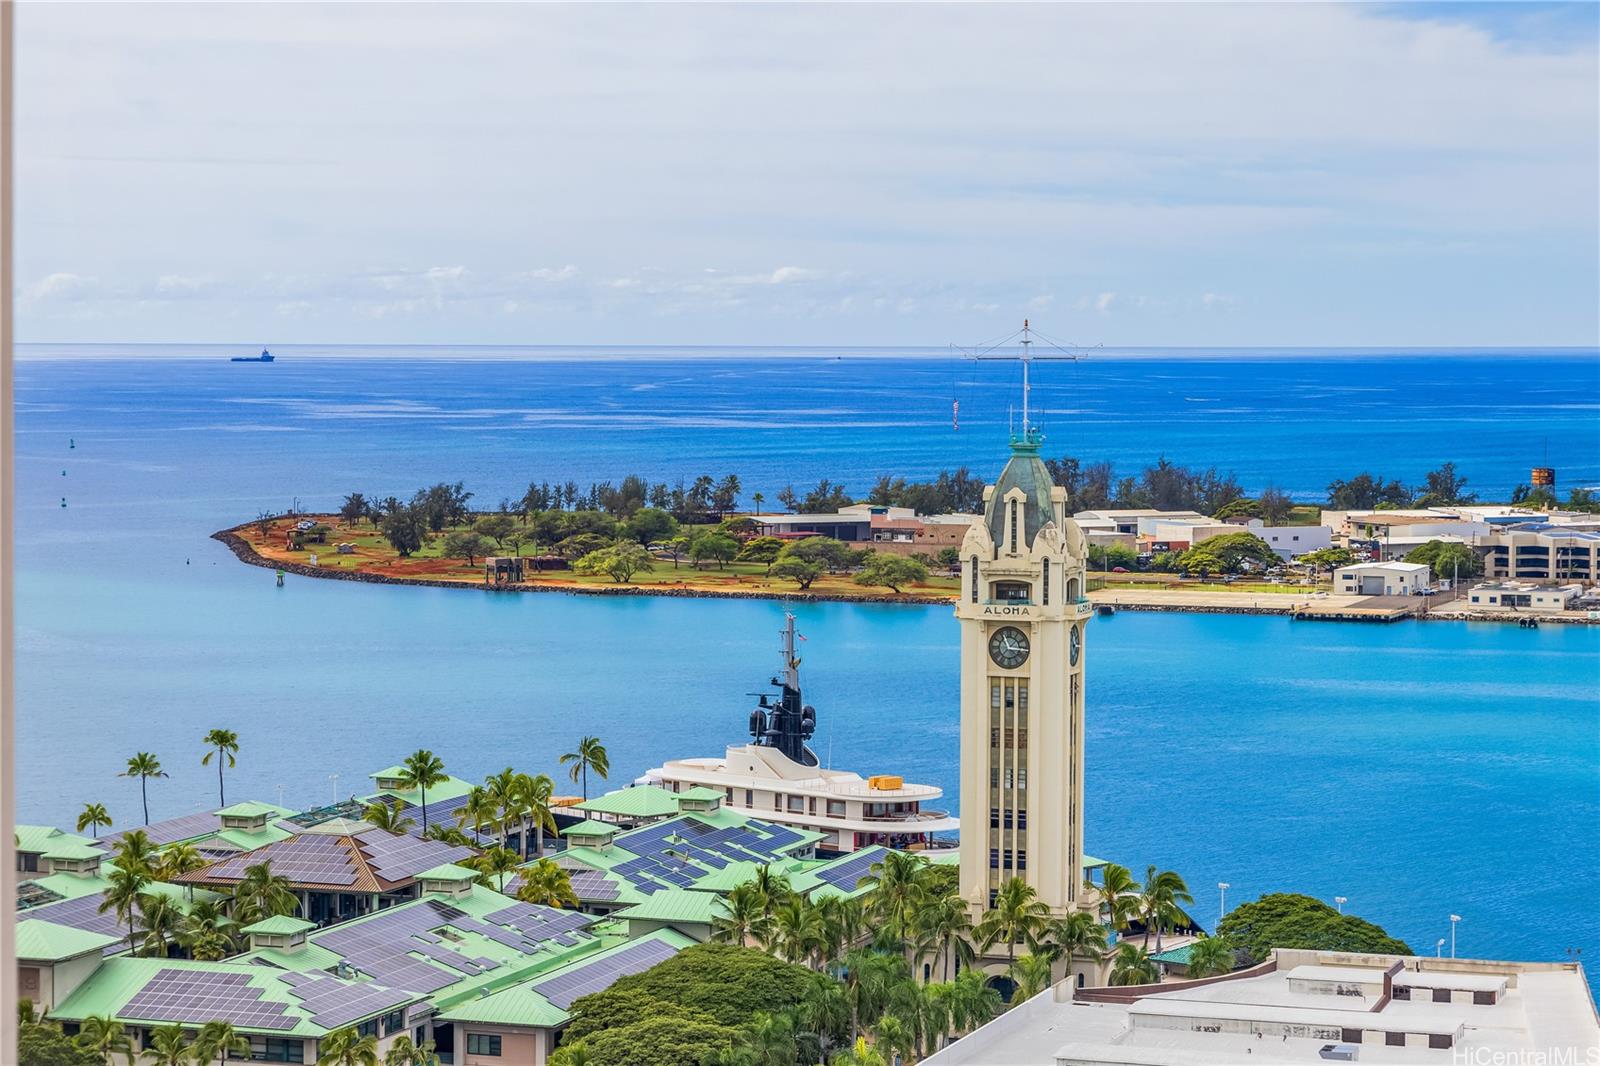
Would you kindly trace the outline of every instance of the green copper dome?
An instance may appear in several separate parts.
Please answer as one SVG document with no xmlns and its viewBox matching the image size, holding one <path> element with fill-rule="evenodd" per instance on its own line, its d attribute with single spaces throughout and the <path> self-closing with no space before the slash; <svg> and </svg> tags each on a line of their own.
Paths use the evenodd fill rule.
<svg viewBox="0 0 1600 1066">
<path fill-rule="evenodd" d="M 1053 481 L 1047 467 L 1039 456 L 1042 437 L 1037 430 L 1030 430 L 1023 436 L 1011 440 L 1012 455 L 998 480 L 986 509 L 985 522 L 996 546 L 1004 542 L 1007 513 L 1004 497 L 1015 488 L 1021 488 L 1027 499 L 1021 504 L 1019 518 L 1022 524 L 1021 537 L 1023 544 L 1030 547 L 1042 526 L 1055 520 L 1051 497 Z"/>
</svg>

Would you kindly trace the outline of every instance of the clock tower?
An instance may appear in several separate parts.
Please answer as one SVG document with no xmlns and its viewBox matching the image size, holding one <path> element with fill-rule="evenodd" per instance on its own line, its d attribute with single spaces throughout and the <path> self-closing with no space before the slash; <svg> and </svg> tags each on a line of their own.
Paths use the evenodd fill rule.
<svg viewBox="0 0 1600 1066">
<path fill-rule="evenodd" d="M 1039 454 L 1042 436 L 1028 428 L 1011 442 L 1011 457 L 996 483 L 985 490 L 983 519 L 973 524 L 962 545 L 962 584 L 956 610 L 961 627 L 960 738 L 960 888 L 963 898 L 979 912 L 989 907 L 1000 885 L 1014 876 L 1024 879 L 1055 914 L 1090 905 L 1083 890 L 1084 628 L 1091 611 L 1085 595 L 1086 540 L 1066 513 L 1066 492 L 1055 485 Z"/>
</svg>

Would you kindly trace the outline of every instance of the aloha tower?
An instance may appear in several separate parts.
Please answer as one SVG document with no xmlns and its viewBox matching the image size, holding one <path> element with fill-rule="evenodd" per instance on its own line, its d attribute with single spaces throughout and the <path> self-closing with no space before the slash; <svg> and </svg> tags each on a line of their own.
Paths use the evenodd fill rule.
<svg viewBox="0 0 1600 1066">
<path fill-rule="evenodd" d="M 1085 595 L 1086 539 L 1066 513 L 1066 491 L 1056 486 L 1039 454 L 1042 436 L 1024 422 L 1023 434 L 1011 438 L 1011 456 L 996 483 L 984 490 L 984 517 L 967 532 L 962 547 L 962 586 L 955 611 L 961 626 L 960 661 L 960 893 L 977 914 L 990 907 L 1001 884 L 1014 877 L 1025 880 L 1055 915 L 1095 904 L 1083 887 L 1084 628 L 1091 611 Z"/>
</svg>

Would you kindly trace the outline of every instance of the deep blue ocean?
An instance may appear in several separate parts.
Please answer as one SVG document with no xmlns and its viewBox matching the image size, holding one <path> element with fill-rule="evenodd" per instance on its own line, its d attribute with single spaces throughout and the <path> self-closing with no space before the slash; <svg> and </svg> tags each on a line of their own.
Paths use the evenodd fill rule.
<svg viewBox="0 0 1600 1066">
<path fill-rule="evenodd" d="M 955 465 L 992 477 L 1001 464 L 1017 369 L 928 353 L 596 350 L 278 349 L 276 365 L 228 364 L 248 348 L 26 347 L 17 369 L 19 806 L 23 819 L 68 825 L 84 801 L 106 802 L 121 827 L 137 817 L 137 785 L 115 775 L 134 750 L 156 751 L 172 777 L 150 785 L 155 817 L 192 812 L 216 801 L 199 738 L 212 726 L 235 728 L 244 744 L 229 793 L 308 805 L 364 789 L 365 775 L 424 745 L 469 779 L 508 765 L 549 772 L 581 732 L 603 737 L 619 783 L 670 757 L 713 753 L 741 737 L 748 704 L 775 667 L 778 603 L 508 595 L 289 579 L 240 564 L 207 534 L 267 509 L 332 506 L 346 492 L 406 495 L 425 482 L 462 479 L 488 505 L 537 481 L 740 474 L 748 494 L 830 478 L 862 493 L 882 473 L 922 478 Z M 1279 889 L 1349 897 L 1349 907 L 1427 952 L 1459 913 L 1461 954 L 1546 959 L 1600 951 L 1600 632 L 1443 623 L 1364 626 L 1232 617 L 1127 614 L 1090 624 L 1087 848 L 1140 871 L 1150 862 L 1182 871 L 1197 894 L 1196 916 L 1215 921 L 1218 881 L 1230 882 L 1229 904 Z M 1367 469 L 1409 481 L 1451 459 L 1486 497 L 1504 498 L 1534 464 L 1556 466 L 1561 487 L 1600 484 L 1600 358 L 1593 352 L 1109 352 L 1036 370 L 1048 454 L 1112 460 L 1128 474 L 1163 455 L 1320 500 L 1328 481 Z M 817 748 L 836 765 L 935 782 L 953 792 L 957 777 L 955 624 L 947 608 L 800 604 L 807 697 L 821 710 Z"/>
</svg>

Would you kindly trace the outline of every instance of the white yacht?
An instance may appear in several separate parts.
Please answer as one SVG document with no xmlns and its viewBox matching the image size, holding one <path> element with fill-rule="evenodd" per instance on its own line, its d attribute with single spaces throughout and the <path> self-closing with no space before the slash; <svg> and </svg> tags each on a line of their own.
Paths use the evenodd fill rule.
<svg viewBox="0 0 1600 1066">
<path fill-rule="evenodd" d="M 729 746 L 723 756 L 673 760 L 646 773 L 644 780 L 676 793 L 698 787 L 715 789 L 724 795 L 724 806 L 764 820 L 822 833 L 818 852 L 840 854 L 875 845 L 911 850 L 955 847 L 953 835 L 937 839 L 934 834 L 954 834 L 960 823 L 946 811 L 925 808 L 943 795 L 940 787 L 907 783 L 893 774 L 864 777 L 854 772 L 824 768 L 807 744 L 816 726 L 816 708 L 802 703 L 796 649 L 795 618 L 790 614 L 782 631 L 784 672 L 770 682 L 781 691 L 776 697 L 762 695 L 748 722 L 753 742 Z"/>
</svg>

